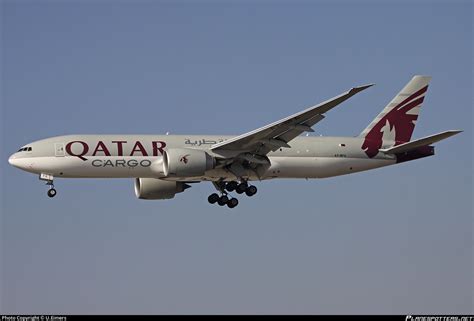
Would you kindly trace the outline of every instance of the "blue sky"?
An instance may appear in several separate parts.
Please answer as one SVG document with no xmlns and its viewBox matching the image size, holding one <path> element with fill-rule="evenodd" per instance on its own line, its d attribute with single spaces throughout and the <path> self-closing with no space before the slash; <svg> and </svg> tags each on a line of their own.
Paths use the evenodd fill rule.
<svg viewBox="0 0 474 321">
<path fill-rule="evenodd" d="M 1 77 L 2 178 L 1 209 L 1 312 L 6 313 L 344 313 L 473 313 L 472 108 L 472 3 L 468 1 L 371 2 L 265 1 L 192 2 L 144 1 L 2 1 Z M 201 183 L 170 201 L 143 201 L 135 199 L 132 180 L 65 179 L 57 181 L 58 197 L 48 200 L 45 186 L 35 176 L 8 166 L 7 157 L 25 143 L 46 137 L 73 133 L 150 134 L 177 133 L 241 134 L 335 96 L 353 86 L 374 82 L 378 85 L 343 103 L 315 127 L 316 135 L 356 136 L 415 73 L 433 76 L 414 136 L 420 137 L 448 129 L 464 129 L 464 133 L 437 144 L 436 156 L 387 168 L 323 180 L 282 180 L 257 183 L 259 194 L 244 200 L 232 211 L 207 204 L 206 196 L 214 190 L 210 184 Z"/>
</svg>

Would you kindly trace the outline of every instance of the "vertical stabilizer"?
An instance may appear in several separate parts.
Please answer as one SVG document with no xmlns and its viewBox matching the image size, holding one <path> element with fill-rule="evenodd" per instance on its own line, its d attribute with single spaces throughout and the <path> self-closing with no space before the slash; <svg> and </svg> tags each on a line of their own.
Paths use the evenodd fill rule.
<svg viewBox="0 0 474 321">
<path fill-rule="evenodd" d="M 409 142 L 413 133 L 415 126 L 431 77 L 416 75 L 404 87 L 369 125 L 359 136 L 365 138 L 362 148 L 370 158 L 374 157 L 378 153 L 380 148 L 384 148 L 398 145 L 404 143 Z"/>
</svg>

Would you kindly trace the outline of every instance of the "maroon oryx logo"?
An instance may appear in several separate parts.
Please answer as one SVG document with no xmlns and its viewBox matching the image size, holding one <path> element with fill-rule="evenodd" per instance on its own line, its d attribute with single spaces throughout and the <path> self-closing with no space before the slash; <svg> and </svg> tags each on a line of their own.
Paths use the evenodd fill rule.
<svg viewBox="0 0 474 321">
<path fill-rule="evenodd" d="M 388 131 L 395 131 L 395 135 L 394 140 L 396 145 L 410 141 L 411 136 L 415 127 L 415 123 L 418 117 L 418 112 L 412 112 L 413 109 L 421 105 L 424 99 L 424 95 L 427 90 L 428 86 L 425 86 L 405 99 L 400 103 L 394 107 L 378 121 L 378 123 L 366 134 L 364 142 L 361 148 L 363 149 L 369 158 L 376 156 L 383 144 L 384 126 L 388 123 L 389 127 Z"/>
<path fill-rule="evenodd" d="M 188 161 L 188 156 L 190 156 L 190 154 L 186 154 L 186 155 L 181 156 L 179 160 L 179 161 L 185 163 L 183 164 L 187 164 L 189 160 Z"/>
</svg>

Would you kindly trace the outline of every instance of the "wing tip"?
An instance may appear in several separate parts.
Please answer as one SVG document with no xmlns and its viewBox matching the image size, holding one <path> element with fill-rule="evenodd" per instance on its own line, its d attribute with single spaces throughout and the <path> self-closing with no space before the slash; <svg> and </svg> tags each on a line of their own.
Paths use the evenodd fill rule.
<svg viewBox="0 0 474 321">
<path fill-rule="evenodd" d="M 372 83 L 364 85 L 351 88 L 350 92 L 355 93 L 357 93 L 366 89 L 375 85 L 375 83 Z"/>
<path fill-rule="evenodd" d="M 465 130 L 449 130 L 445 132 L 449 133 L 451 135 L 455 135 L 463 132 Z"/>
</svg>

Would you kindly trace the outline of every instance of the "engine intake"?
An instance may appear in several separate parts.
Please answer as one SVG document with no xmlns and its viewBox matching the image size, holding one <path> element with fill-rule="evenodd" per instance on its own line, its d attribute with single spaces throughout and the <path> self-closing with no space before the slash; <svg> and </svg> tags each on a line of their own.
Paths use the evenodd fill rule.
<svg viewBox="0 0 474 321">
<path fill-rule="evenodd" d="M 215 159 L 203 150 L 180 148 L 182 149 L 175 148 L 164 151 L 163 160 L 164 175 L 167 177 L 195 177 L 204 175 L 205 171 L 215 168 Z"/>
<path fill-rule="evenodd" d="M 134 186 L 135 190 L 136 197 L 140 199 L 156 200 L 163 199 L 170 199 L 174 197 L 176 193 L 180 193 L 191 186 L 187 184 L 181 182 L 169 181 L 165 181 L 160 179 L 150 178 L 136 178 Z"/>
</svg>

